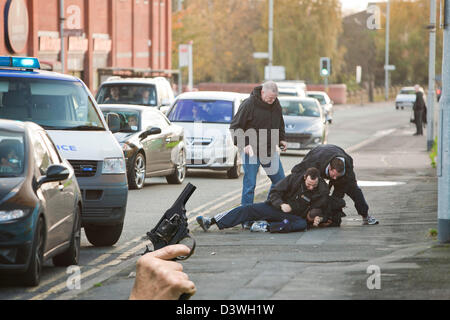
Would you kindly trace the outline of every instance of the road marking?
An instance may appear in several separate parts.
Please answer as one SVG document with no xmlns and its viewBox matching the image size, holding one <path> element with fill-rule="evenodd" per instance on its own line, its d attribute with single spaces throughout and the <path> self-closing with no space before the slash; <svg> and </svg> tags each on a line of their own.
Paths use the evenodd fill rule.
<svg viewBox="0 0 450 320">
<path fill-rule="evenodd" d="M 122 250 L 123 249 L 133 243 L 141 240 L 142 238 L 143 237 L 139 237 L 129 241 L 122 245 L 114 249 L 110 252 L 106 254 L 104 254 L 98 257 L 94 260 L 87 264 L 87 266 L 91 266 L 100 263 L 108 258 L 118 251 Z M 67 276 L 66 274 L 62 274 L 54 278 L 52 278 L 48 280 L 44 281 L 42 281 L 38 287 L 30 288 L 25 291 L 29 293 L 30 293 L 34 292 L 47 285 L 58 280 Z M 80 269 L 82 268 L 81 266 Z"/>
<path fill-rule="evenodd" d="M 80 281 L 89 277 L 102 271 L 106 268 L 115 266 L 121 263 L 137 253 L 137 251 L 142 250 L 147 244 L 146 242 L 142 242 L 134 248 L 128 250 L 115 259 L 99 267 L 93 268 L 87 271 L 81 273 Z M 66 282 L 63 282 L 54 286 L 45 292 L 38 295 L 32 297 L 30 300 L 41 300 L 45 299 L 49 296 L 67 288 Z"/>
</svg>

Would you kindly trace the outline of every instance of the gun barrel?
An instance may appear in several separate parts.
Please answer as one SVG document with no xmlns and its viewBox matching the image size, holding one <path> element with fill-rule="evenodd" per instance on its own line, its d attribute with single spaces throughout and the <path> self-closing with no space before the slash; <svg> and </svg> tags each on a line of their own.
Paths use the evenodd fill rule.
<svg viewBox="0 0 450 320">
<path fill-rule="evenodd" d="M 190 183 L 188 183 L 185 188 L 179 196 L 176 201 L 175 200 L 174 206 L 182 202 L 183 206 L 185 205 L 193 193 L 196 189 L 196 187 Z"/>
</svg>

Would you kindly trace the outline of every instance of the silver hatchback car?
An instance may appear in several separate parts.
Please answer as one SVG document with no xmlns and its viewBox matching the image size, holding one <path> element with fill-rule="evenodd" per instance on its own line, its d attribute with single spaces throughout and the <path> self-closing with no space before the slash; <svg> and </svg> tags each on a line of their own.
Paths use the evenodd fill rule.
<svg viewBox="0 0 450 320">
<path fill-rule="evenodd" d="M 327 143 L 328 129 L 328 124 L 323 114 L 322 109 L 317 99 L 311 98 L 287 97 L 279 97 L 279 99 L 282 109 L 285 126 L 285 132 L 288 145 L 288 149 L 297 150 L 311 149 L 319 145 Z"/>
</svg>

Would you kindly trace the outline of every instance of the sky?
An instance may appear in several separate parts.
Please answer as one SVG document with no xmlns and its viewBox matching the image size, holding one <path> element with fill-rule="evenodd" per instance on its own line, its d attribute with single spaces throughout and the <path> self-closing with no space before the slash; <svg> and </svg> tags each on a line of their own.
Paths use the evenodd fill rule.
<svg viewBox="0 0 450 320">
<path fill-rule="evenodd" d="M 340 0 L 340 1 L 342 5 L 342 10 L 344 13 L 349 12 L 358 12 L 367 9 L 367 4 L 370 2 L 384 2 L 386 1 L 376 0 Z"/>
</svg>

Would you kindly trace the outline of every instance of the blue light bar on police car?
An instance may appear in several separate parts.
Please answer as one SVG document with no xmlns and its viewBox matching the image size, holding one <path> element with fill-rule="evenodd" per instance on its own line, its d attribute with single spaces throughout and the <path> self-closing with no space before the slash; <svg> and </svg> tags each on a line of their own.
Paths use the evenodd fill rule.
<svg viewBox="0 0 450 320">
<path fill-rule="evenodd" d="M 37 58 L 29 57 L 23 57 L 5 56 L 1 56 L 0 59 L 0 67 L 12 67 L 17 68 L 36 69 L 40 69 L 40 64 L 38 59 Z"/>
</svg>

